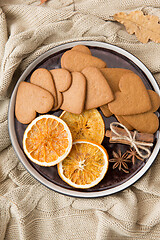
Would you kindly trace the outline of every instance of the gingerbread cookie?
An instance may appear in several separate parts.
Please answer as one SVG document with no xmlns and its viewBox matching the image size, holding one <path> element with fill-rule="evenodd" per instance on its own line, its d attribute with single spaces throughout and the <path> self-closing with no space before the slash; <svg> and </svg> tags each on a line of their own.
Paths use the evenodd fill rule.
<svg viewBox="0 0 160 240">
<path fill-rule="evenodd" d="M 155 112 L 159 109 L 160 105 L 160 97 L 156 92 L 152 90 L 148 90 L 148 92 L 151 102 L 152 107 L 150 111 Z"/>
<path fill-rule="evenodd" d="M 83 52 L 83 53 L 91 55 L 91 50 L 90 52 L 89 48 L 84 45 L 77 45 L 75 46 L 70 50 L 75 51 Z"/>
<path fill-rule="evenodd" d="M 82 73 L 78 72 L 72 72 L 72 83 L 70 88 L 66 91 L 62 93 L 63 97 L 63 102 L 61 106 L 61 109 L 72 113 L 79 114 L 83 111 L 84 107 L 86 92 L 86 80 Z"/>
<path fill-rule="evenodd" d="M 82 53 L 84 52 L 70 50 L 68 51 L 67 51 L 62 55 L 61 62 L 61 66 L 66 69 L 70 71 L 71 72 L 77 71 L 81 72 L 84 68 L 89 67 L 93 67 L 102 68 L 106 67 L 106 63 L 102 60 L 98 58 L 88 54 Z"/>
<path fill-rule="evenodd" d="M 154 112 L 157 111 L 160 106 L 160 98 L 158 94 L 152 90 L 148 90 L 148 92 L 151 102 L 152 107 L 150 111 Z M 112 116 L 112 112 L 109 110 L 108 105 L 107 103 L 106 105 L 105 105 L 101 107 L 100 108 L 104 115 L 104 116 L 108 117 Z M 116 116 L 119 121 L 119 122 L 123 124 L 124 120 L 125 119 L 121 120 L 123 119 L 119 116 L 120 117 Z M 131 127 L 129 127 L 130 129 L 128 130 L 131 130 Z M 124 124 L 126 127 L 128 126 Z"/>
<path fill-rule="evenodd" d="M 62 92 L 66 91 L 67 90 L 68 90 L 71 85 L 72 81 L 70 72 L 65 69 L 64 69 L 58 68 L 60 69 L 54 69 L 50 70 L 50 74 L 51 73 L 56 86 L 57 91 Z"/>
<path fill-rule="evenodd" d="M 100 108 L 102 112 L 105 117 L 109 117 L 113 115 L 113 113 L 109 110 L 108 105 L 108 104 L 101 106 Z"/>
<path fill-rule="evenodd" d="M 57 91 L 57 105 L 51 110 L 54 111 L 58 110 L 61 106 L 63 102 L 63 97 L 61 92 Z"/>
<path fill-rule="evenodd" d="M 113 92 L 114 93 L 120 90 L 119 87 L 119 83 L 120 79 L 124 74 L 129 73 L 134 73 L 130 70 L 121 68 L 104 68 L 100 69 L 100 70 L 106 79 Z M 112 116 L 113 113 L 109 110 L 108 104 L 105 105 L 101 107 L 100 108 L 104 115 L 104 116 L 108 117 Z"/>
<path fill-rule="evenodd" d="M 129 115 L 141 113 L 148 111 L 151 109 L 151 103 L 149 95 L 146 88 L 143 83 L 140 77 L 137 75 L 133 73 L 127 73 L 129 74 L 124 74 L 121 78 L 119 82 L 119 87 L 120 91 L 116 92 L 115 95 L 115 100 L 109 103 L 108 106 L 110 111 L 116 115 Z"/>
<path fill-rule="evenodd" d="M 133 129 L 135 129 L 140 132 L 149 133 L 154 133 L 158 130 L 159 126 L 159 120 L 157 116 L 153 112 L 149 111 L 144 113 L 132 115 L 126 116 L 122 116 L 127 123 L 133 127 Z"/>
<path fill-rule="evenodd" d="M 128 130 L 133 130 L 134 128 L 122 117 L 124 116 L 115 116 L 119 122 L 125 126 L 125 128 L 126 126 Z"/>
<path fill-rule="evenodd" d="M 124 74 L 131 73 L 135 74 L 130 70 L 121 68 L 101 68 L 100 70 L 106 79 L 110 87 L 114 93 L 118 91 L 120 91 L 119 86 L 119 82 L 121 78 Z"/>
<path fill-rule="evenodd" d="M 62 92 L 66 91 L 71 85 L 72 80 L 71 78 L 71 74 L 65 69 L 54 69 L 50 70 L 51 75 L 52 75 L 54 83 L 55 83 L 57 95 L 57 105 L 54 106 L 53 111 L 57 110 L 58 109 L 59 109 L 62 104 L 63 100 Z"/>
<path fill-rule="evenodd" d="M 84 69 L 83 70 L 82 72 L 86 78 L 87 82 L 87 89 L 86 96 L 85 109 L 88 110 L 90 109 L 99 107 L 113 100 L 114 98 L 112 91 L 109 86 L 106 80 L 103 75 L 98 68 L 92 67 L 88 67 Z"/>
<path fill-rule="evenodd" d="M 26 82 L 21 82 L 19 85 L 17 92 L 15 108 L 15 114 L 18 121 L 24 124 L 28 124 L 29 123 L 36 117 L 36 113 L 42 113 L 40 114 L 46 113 L 51 110 L 54 104 L 54 99 L 51 93 L 48 91 L 34 84 Z"/>
<path fill-rule="evenodd" d="M 38 68 L 40 69 L 36 69 L 32 74 L 30 80 L 30 82 L 43 88 L 50 92 L 53 95 L 54 99 L 54 106 L 58 105 L 57 104 L 57 95 L 55 85 L 51 74 L 48 70 L 43 68 Z"/>
<path fill-rule="evenodd" d="M 152 90 L 148 90 L 148 93 L 150 97 L 152 107 L 150 111 L 144 113 L 133 115 L 127 116 L 116 116 L 119 122 L 123 124 L 130 130 L 131 130 L 130 126 L 131 126 L 133 130 L 134 128 L 138 131 L 150 133 L 153 133 L 157 131 L 159 126 L 158 119 L 158 118 L 153 112 L 157 111 L 160 105 L 160 98 L 158 94 Z M 149 122 L 150 120 L 150 124 Z"/>
</svg>

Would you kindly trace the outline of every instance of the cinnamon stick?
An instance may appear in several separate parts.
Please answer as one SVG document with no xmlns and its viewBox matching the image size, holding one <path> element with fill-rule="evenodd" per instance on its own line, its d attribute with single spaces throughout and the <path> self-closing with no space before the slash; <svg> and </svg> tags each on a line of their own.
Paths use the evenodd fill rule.
<svg viewBox="0 0 160 240">
<path fill-rule="evenodd" d="M 153 143 L 154 139 L 154 135 L 153 134 L 145 133 L 141 133 L 137 132 L 136 135 L 135 140 L 143 142 L 146 142 Z M 118 136 L 110 130 L 107 130 L 105 134 L 105 136 L 110 138 L 110 140 L 109 141 L 113 143 L 114 141 L 114 143 L 117 142 L 126 144 L 129 142 L 126 140 L 122 140 L 118 139 L 116 140 L 114 139 L 113 141 L 112 137 Z M 125 130 L 115 126 L 114 128 L 116 132 L 122 136 L 128 136 L 127 132 Z M 133 137 L 134 132 L 132 131 L 128 131 L 131 133 L 132 137 Z"/>
</svg>

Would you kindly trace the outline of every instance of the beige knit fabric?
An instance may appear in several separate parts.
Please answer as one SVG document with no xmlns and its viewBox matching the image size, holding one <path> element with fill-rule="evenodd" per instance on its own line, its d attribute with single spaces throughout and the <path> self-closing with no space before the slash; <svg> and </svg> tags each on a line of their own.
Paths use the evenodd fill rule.
<svg viewBox="0 0 160 240">
<path fill-rule="evenodd" d="M 81 199 L 64 196 L 48 189 L 36 181 L 23 167 L 17 158 L 10 141 L 7 124 L 7 113 L 10 95 L 16 82 L 21 74 L 30 63 L 38 56 L 49 49 L 62 43 L 77 40 L 96 40 L 114 44 L 118 46 L 122 47 L 135 55 L 150 69 L 160 84 L 160 44 L 156 44 L 152 42 L 145 44 L 140 43 L 134 35 L 129 35 L 125 30 L 123 26 L 113 21 L 113 14 L 120 11 L 128 12 L 139 9 L 148 14 L 154 14 L 160 18 L 160 0 L 140 0 L 142 1 L 131 0 L 48 0 L 48 2 L 40 6 L 38 0 L 0 0 L 0 102 L 0 219 L 0 240 L 43 240 L 54 239 L 59 240 L 63 239 L 68 240 L 76 239 L 117 240 L 141 240 L 160 239 L 160 154 L 157 158 L 147 173 L 135 184 L 129 188 L 119 193 L 106 197 L 95 199 Z"/>
</svg>

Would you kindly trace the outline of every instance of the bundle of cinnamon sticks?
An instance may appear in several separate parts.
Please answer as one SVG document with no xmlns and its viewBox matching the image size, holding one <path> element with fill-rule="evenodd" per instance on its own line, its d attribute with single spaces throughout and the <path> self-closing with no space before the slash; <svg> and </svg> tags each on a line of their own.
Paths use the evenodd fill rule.
<svg viewBox="0 0 160 240">
<path fill-rule="evenodd" d="M 154 135 L 153 134 L 145 133 L 141 133 L 137 132 L 135 136 L 135 141 L 145 142 L 152 143 L 153 143 L 154 139 Z M 119 138 L 115 139 L 115 138 L 117 135 L 113 132 L 111 130 L 107 130 L 105 134 L 105 136 L 110 138 L 109 141 L 111 143 L 120 143 L 129 145 L 129 142 L 125 139 L 117 139 Z M 125 136 L 127 137 L 128 135 L 126 131 L 125 130 L 118 127 L 114 126 L 114 128 L 118 134 L 120 134 L 122 137 Z M 133 131 L 129 131 L 132 137 L 133 137 L 134 133 Z"/>
</svg>

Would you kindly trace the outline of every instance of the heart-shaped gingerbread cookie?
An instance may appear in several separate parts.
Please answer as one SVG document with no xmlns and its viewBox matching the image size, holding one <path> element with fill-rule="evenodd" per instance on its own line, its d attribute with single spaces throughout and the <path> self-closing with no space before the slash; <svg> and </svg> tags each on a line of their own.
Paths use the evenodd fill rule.
<svg viewBox="0 0 160 240">
<path fill-rule="evenodd" d="M 60 69 L 54 69 L 50 70 L 50 74 L 51 73 L 56 86 L 57 91 L 62 92 L 66 91 L 67 90 L 68 90 L 71 85 L 72 81 L 70 72 L 65 69 L 64 69 L 58 68 Z"/>
<path fill-rule="evenodd" d="M 119 82 L 121 77 L 125 74 L 130 73 L 134 73 L 130 70 L 121 68 L 103 68 L 99 70 L 101 71 L 103 75 L 106 79 L 110 87 L 113 92 L 114 93 L 118 91 L 119 91 Z M 108 104 L 105 105 L 101 107 L 100 108 L 104 115 L 104 116 L 108 117 L 112 116 L 113 113 L 109 110 Z"/>
<path fill-rule="evenodd" d="M 106 63 L 102 60 L 98 58 L 91 55 L 87 54 L 84 53 L 79 51 L 69 50 L 70 51 L 66 51 L 62 56 L 61 61 L 61 66 L 66 69 L 70 71 L 71 72 L 77 71 L 81 72 L 84 68 L 89 67 L 94 67 L 101 68 L 106 67 Z"/>
<path fill-rule="evenodd" d="M 72 113 L 79 114 L 83 111 L 84 107 L 86 92 L 86 80 L 82 73 L 78 72 L 72 72 L 72 83 L 70 88 L 66 91 L 62 93 L 63 97 L 63 102 L 61 108 L 61 109 Z"/>
<path fill-rule="evenodd" d="M 121 78 L 119 82 L 119 86 L 120 92 L 119 91 L 115 93 L 115 100 L 109 103 L 108 106 L 110 111 L 116 115 L 129 115 L 142 113 L 150 110 L 151 108 L 151 103 L 149 95 L 146 88 L 141 79 L 139 76 L 132 73 L 127 73 L 129 74 L 124 74 Z"/>
<path fill-rule="evenodd" d="M 83 45 L 77 45 L 75 46 L 70 50 L 75 51 L 83 52 L 83 53 L 91 55 L 91 51 L 90 50 L 87 46 Z"/>
<path fill-rule="evenodd" d="M 148 112 L 127 116 L 122 116 L 125 121 L 135 129 L 140 132 L 149 133 L 154 133 L 158 130 L 159 126 L 159 120 L 155 113 L 154 113 L 150 111 Z"/>
<path fill-rule="evenodd" d="M 72 51 L 76 51 L 81 52 L 85 54 L 92 55 L 90 50 L 89 49 L 89 48 L 84 45 L 78 45 L 74 46 L 71 50 Z M 61 62 L 61 67 L 64 68 L 66 67 L 63 65 L 63 58 Z"/>
<path fill-rule="evenodd" d="M 123 124 L 130 130 L 135 129 L 138 131 L 149 133 L 153 133 L 156 132 L 159 126 L 159 124 L 158 117 L 153 113 L 156 111 L 157 111 L 160 105 L 160 98 L 158 94 L 152 90 L 148 90 L 148 92 L 151 102 L 152 107 L 150 111 L 144 113 L 132 115 L 120 116 L 116 116 L 119 122 Z"/>
<path fill-rule="evenodd" d="M 43 88 L 50 92 L 53 95 L 54 99 L 54 106 L 57 106 L 58 102 L 57 101 L 57 96 L 55 84 L 54 82 L 51 74 L 47 69 L 43 68 L 38 68 L 40 69 L 36 69 L 32 74 L 30 78 L 30 82 Z"/>
<path fill-rule="evenodd" d="M 113 115 L 113 113 L 109 110 L 108 105 L 109 104 L 106 104 L 100 107 L 100 108 L 102 112 L 105 117 L 109 117 Z"/>
<path fill-rule="evenodd" d="M 21 82 L 19 85 L 16 98 L 15 110 L 15 114 L 18 121 L 24 124 L 27 124 L 31 122 L 36 116 L 36 112 L 41 113 L 41 114 L 46 113 L 52 109 L 54 103 L 54 99 L 51 93 L 44 89 L 38 86 L 31 83 L 25 82 Z"/>
<path fill-rule="evenodd" d="M 83 70 L 82 72 L 85 77 L 86 77 L 87 83 L 86 100 L 85 105 L 85 109 L 87 110 L 99 107 L 113 100 L 114 98 L 112 91 L 109 85 L 101 72 L 98 68 L 92 67 L 88 67 L 84 69 Z"/>
<path fill-rule="evenodd" d="M 160 106 L 160 97 L 156 92 L 152 90 L 148 90 L 148 92 L 151 102 L 152 107 L 150 111 L 155 112 L 157 111 Z"/>
<path fill-rule="evenodd" d="M 130 70 L 128 69 L 118 68 L 104 68 L 100 69 L 100 70 L 106 79 L 109 85 L 113 92 L 114 93 L 120 90 L 119 87 L 119 82 L 121 78 L 124 74 L 131 73 L 135 74 Z"/>
<path fill-rule="evenodd" d="M 135 129 L 123 118 L 125 117 L 118 115 L 120 116 L 115 116 L 119 122 L 125 126 L 126 128 L 127 126 L 127 129 L 131 131 L 131 130 Z M 133 115 L 132 114 L 132 116 L 133 116 Z"/>
<path fill-rule="evenodd" d="M 50 72 L 53 78 L 54 84 L 55 82 L 57 97 L 57 106 L 56 104 L 52 110 L 54 111 L 58 109 L 59 109 L 63 102 L 63 99 L 62 92 L 64 92 L 70 88 L 72 81 L 71 75 L 69 71 L 68 70 L 59 68 L 60 69 L 54 69 L 50 70 Z"/>
</svg>

